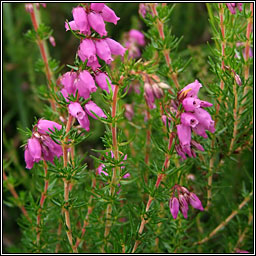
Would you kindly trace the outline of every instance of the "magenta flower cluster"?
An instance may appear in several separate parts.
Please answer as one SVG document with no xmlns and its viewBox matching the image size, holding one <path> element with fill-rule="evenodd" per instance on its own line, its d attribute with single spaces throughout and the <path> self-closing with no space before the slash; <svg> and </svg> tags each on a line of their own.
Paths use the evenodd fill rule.
<svg viewBox="0 0 256 256">
<path fill-rule="evenodd" d="M 82 40 L 79 47 L 78 52 L 78 56 L 83 62 L 87 61 L 87 66 L 92 68 L 94 71 L 101 66 L 98 61 L 97 56 L 106 62 L 106 64 L 110 64 L 113 60 L 112 55 L 119 55 L 123 56 L 126 50 L 123 46 L 116 41 L 110 38 L 95 38 L 91 37 L 91 28 L 98 33 L 100 37 L 107 36 L 107 32 L 105 28 L 105 24 L 104 21 L 109 22 L 116 24 L 120 18 L 115 15 L 115 12 L 103 3 L 91 3 L 90 5 L 80 6 L 73 9 L 73 16 L 74 20 L 65 23 L 66 30 L 69 30 L 69 26 L 73 30 L 79 31 L 88 37 Z"/>
<path fill-rule="evenodd" d="M 55 143 L 47 133 L 52 133 L 51 130 L 54 131 L 55 129 L 59 130 L 63 127 L 61 125 L 55 122 L 47 120 L 42 119 L 41 118 L 35 126 L 34 125 L 32 137 L 29 139 L 27 145 L 25 146 L 25 150 L 24 155 L 27 169 L 31 169 L 36 161 L 37 164 L 40 160 L 42 160 L 49 161 L 53 163 L 55 163 L 53 161 L 55 156 L 60 157 L 62 154 L 62 148 L 59 144 Z"/>
<path fill-rule="evenodd" d="M 196 141 L 191 139 L 191 131 L 200 136 L 207 139 L 206 129 L 212 133 L 216 132 L 215 131 L 215 123 L 212 119 L 210 115 L 204 108 L 214 106 L 210 102 L 199 100 L 197 96 L 199 89 L 203 86 L 196 80 L 194 82 L 186 86 L 180 91 L 178 95 L 179 103 L 181 102 L 184 110 L 180 117 L 180 123 L 177 127 L 177 132 L 179 143 L 174 146 L 178 154 L 184 159 L 186 159 L 186 154 L 190 157 L 196 157 L 195 149 L 202 151 L 205 149 Z"/>
<path fill-rule="evenodd" d="M 92 93 L 97 90 L 94 80 L 91 74 L 86 70 L 84 70 L 78 73 L 74 72 L 68 72 L 63 75 L 60 80 L 62 85 L 65 86 L 61 89 L 61 93 L 69 104 L 68 109 L 69 113 L 78 120 L 79 124 L 87 131 L 91 130 L 90 129 L 90 123 L 87 115 L 89 115 L 95 119 L 97 119 L 97 116 L 104 118 L 106 118 L 106 116 L 101 108 L 92 101 L 91 100 L 85 104 L 84 109 L 81 107 L 80 103 L 76 102 L 69 102 L 69 94 L 75 96 L 77 90 L 79 96 L 83 97 L 84 99 L 88 99 Z M 106 80 L 107 78 L 110 84 L 112 83 L 106 74 L 102 72 L 98 72 L 95 76 L 99 86 L 103 89 L 109 92 Z"/>
<path fill-rule="evenodd" d="M 242 11 L 242 7 L 243 3 L 226 3 L 226 5 L 232 14 L 236 14 L 236 8 L 241 12 Z"/>
<path fill-rule="evenodd" d="M 200 200 L 194 193 L 190 192 L 184 187 L 176 184 L 172 189 L 173 190 L 172 193 L 173 194 L 169 202 L 169 205 L 170 211 L 174 219 L 176 219 L 179 211 L 183 214 L 184 218 L 188 219 L 187 218 L 187 215 L 189 203 L 193 208 L 203 211 L 204 209 Z M 175 191 L 176 191 L 178 195 L 176 198 L 175 195 Z"/>
</svg>

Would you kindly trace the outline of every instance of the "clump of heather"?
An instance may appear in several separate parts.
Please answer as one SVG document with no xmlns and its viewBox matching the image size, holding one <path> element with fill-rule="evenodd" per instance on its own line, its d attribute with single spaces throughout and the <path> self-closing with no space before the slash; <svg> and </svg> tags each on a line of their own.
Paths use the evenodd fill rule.
<svg viewBox="0 0 256 256">
<path fill-rule="evenodd" d="M 23 151 L 12 147 L 18 143 L 15 138 L 4 145 L 10 149 L 3 166 L 4 188 L 11 196 L 4 201 L 7 206 L 17 206 L 22 214 L 18 221 L 22 237 L 16 246 L 8 248 L 8 252 L 65 254 L 70 253 L 183 253 L 246 253 L 252 250 L 253 195 L 250 151 L 253 143 L 252 87 L 253 83 L 253 3 L 206 3 L 206 8 L 201 4 L 175 3 L 139 3 L 131 19 L 123 18 L 126 11 L 135 7 L 134 3 L 78 3 L 69 9 L 69 18 L 61 20 L 62 30 L 57 32 L 41 22 L 46 16 L 40 14 L 52 9 L 51 3 L 23 3 L 24 12 L 31 20 L 32 29 L 28 31 L 25 37 L 35 44 L 37 52 L 42 57 L 35 63 L 36 70 L 41 72 L 40 77 L 26 71 L 33 86 L 29 100 L 35 112 L 35 122 L 31 122 L 26 129 L 19 129 L 19 136 L 23 141 Z M 196 44 L 180 45 L 181 39 L 172 30 L 184 11 L 201 7 L 202 14 L 209 14 L 210 29 Z M 70 54 L 71 63 L 60 63 L 49 56 L 59 50 L 63 52 L 71 45 L 77 45 Z M 186 40 L 190 32 L 186 27 L 187 16 L 183 14 L 184 21 L 178 24 Z M 60 33 L 70 36 L 72 44 L 64 41 L 61 45 L 58 37 Z M 16 151 L 23 154 L 21 163 Z M 5 23 L 9 23 L 12 16 L 8 15 Z M 13 40 L 3 40 L 14 46 Z M 13 69 L 13 65 L 6 65 L 6 69 Z M 189 16 L 189 24 L 194 20 Z"/>
</svg>

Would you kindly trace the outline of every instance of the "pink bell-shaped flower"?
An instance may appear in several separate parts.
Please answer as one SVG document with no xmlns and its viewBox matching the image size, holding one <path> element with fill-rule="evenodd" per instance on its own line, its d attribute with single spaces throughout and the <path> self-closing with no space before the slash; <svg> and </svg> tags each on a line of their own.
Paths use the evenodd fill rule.
<svg viewBox="0 0 256 256">
<path fill-rule="evenodd" d="M 117 17 L 115 13 L 112 9 L 105 5 L 102 10 L 101 16 L 102 16 L 104 21 L 114 23 L 116 25 L 118 20 L 121 18 Z"/>
<path fill-rule="evenodd" d="M 85 104 L 84 109 L 85 107 L 85 112 L 89 115 L 95 119 L 97 119 L 97 118 L 92 112 L 92 111 L 98 116 L 103 118 L 107 118 L 108 117 L 104 114 L 103 110 L 92 101 L 89 101 L 89 102 Z"/>
<path fill-rule="evenodd" d="M 108 45 L 105 40 L 101 39 L 100 40 L 96 40 L 95 43 L 97 55 L 108 64 L 110 64 L 113 60 L 113 58 L 111 56 L 111 51 Z"/>
<path fill-rule="evenodd" d="M 88 118 L 86 114 L 83 110 L 80 104 L 76 102 L 72 103 L 68 106 L 69 113 L 78 120 L 79 124 L 87 131 L 91 130 L 90 129 L 90 123 Z"/>
<path fill-rule="evenodd" d="M 106 38 L 105 40 L 109 47 L 111 52 L 111 54 L 115 55 L 119 55 L 124 56 L 124 54 L 126 50 L 126 48 L 124 48 L 121 44 L 114 40 L 110 38 Z"/>
<path fill-rule="evenodd" d="M 46 132 L 52 133 L 51 132 L 50 130 L 54 131 L 55 129 L 55 128 L 59 130 L 63 127 L 59 124 L 53 121 L 41 119 L 38 121 L 37 128 L 39 133 L 43 134 L 47 134 Z"/>
<path fill-rule="evenodd" d="M 90 8 L 94 11 L 99 12 L 101 12 L 105 5 L 104 3 L 91 3 L 91 4 Z"/>
<path fill-rule="evenodd" d="M 101 89 L 106 91 L 110 94 L 109 89 L 107 81 L 108 81 L 113 91 L 114 87 L 115 86 L 113 86 L 111 81 L 107 75 L 103 72 L 98 72 L 95 77 L 96 82 Z"/>
<path fill-rule="evenodd" d="M 102 37 L 102 36 L 106 36 L 107 34 L 107 32 L 105 28 L 105 24 L 103 19 L 101 15 L 102 14 L 91 12 L 88 15 L 88 21 L 90 26 Z M 105 8 L 104 6 L 103 10 Z"/>
<path fill-rule="evenodd" d="M 180 143 L 182 146 L 186 145 L 190 145 L 191 139 L 191 128 L 188 126 L 183 124 L 179 124 L 178 126 L 177 124 L 177 132 Z"/>
<path fill-rule="evenodd" d="M 182 113 L 181 116 L 181 123 L 184 125 L 191 126 L 193 128 L 197 125 L 198 125 L 199 122 L 195 116 L 191 113 Z"/>
</svg>

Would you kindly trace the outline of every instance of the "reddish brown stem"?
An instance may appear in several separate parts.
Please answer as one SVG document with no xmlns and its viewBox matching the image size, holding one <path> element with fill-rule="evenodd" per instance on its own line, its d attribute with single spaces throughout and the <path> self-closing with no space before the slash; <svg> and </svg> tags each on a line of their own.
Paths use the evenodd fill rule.
<svg viewBox="0 0 256 256">
<path fill-rule="evenodd" d="M 4 171 L 3 172 L 3 178 L 5 182 L 6 180 L 7 186 L 8 188 L 13 197 L 16 199 L 17 203 L 18 206 L 26 218 L 31 224 L 32 222 L 32 221 L 29 216 L 25 208 L 21 203 L 18 195 L 15 189 L 12 184 L 11 185 L 8 181 L 8 179 Z"/>
<path fill-rule="evenodd" d="M 169 67 L 169 71 L 168 75 L 170 75 L 170 76 L 173 81 L 175 85 L 176 89 L 179 89 L 179 83 L 177 77 L 177 73 L 175 72 L 174 71 L 171 64 L 171 59 L 169 53 L 170 55 L 170 49 L 164 49 L 163 52 L 167 66 Z M 164 25 L 162 21 L 158 18 L 157 19 L 157 27 L 159 34 L 160 37 L 163 41 L 165 39 L 164 30 Z M 156 4 L 154 3 L 150 5 L 151 7 L 152 13 L 153 11 L 153 16 L 158 16 L 158 13 L 156 9 Z"/>
<path fill-rule="evenodd" d="M 77 253 L 77 251 L 75 247 L 74 249 L 73 243 L 72 232 L 70 220 L 70 216 L 68 208 L 69 193 L 69 189 L 70 181 L 67 181 L 64 177 L 63 181 L 64 185 L 64 197 L 65 205 L 63 209 L 65 217 L 65 222 L 68 229 L 66 232 L 70 245 L 73 251 L 73 252 Z M 68 142 L 68 136 L 66 136 L 62 145 L 63 153 L 63 167 L 66 168 L 68 163 L 68 147 L 66 143 Z M 69 114 L 68 119 L 66 126 L 66 134 L 70 131 L 72 124 L 73 117 Z"/>
<path fill-rule="evenodd" d="M 115 160 L 118 160 L 118 154 L 117 135 L 117 128 L 115 120 L 114 120 L 114 124 L 111 125 L 112 137 L 113 151 Z M 110 203 L 107 205 L 106 216 L 106 221 L 105 228 L 104 237 L 107 237 L 110 231 L 110 230 L 112 223 L 110 219 L 111 217 L 112 210 L 112 206 Z M 114 89 L 112 105 L 112 119 L 116 119 L 115 118 L 116 116 L 117 102 L 119 86 L 115 85 L 114 84 Z M 111 182 L 110 191 L 110 195 L 113 196 L 115 192 L 115 188 L 117 176 L 118 168 L 114 167 L 116 168 L 113 168 L 113 172 Z"/>
<path fill-rule="evenodd" d="M 50 70 L 48 61 L 45 48 L 42 40 L 37 35 L 37 43 L 43 60 L 45 67 L 46 76 L 48 83 L 48 88 L 51 89 L 52 81 L 52 74 Z M 38 27 L 38 25 L 35 13 L 35 11 L 32 11 L 30 14 L 31 20 L 34 28 L 37 33 Z M 56 111 L 56 107 L 53 99 L 50 99 L 50 103 L 53 110 Z"/>
</svg>

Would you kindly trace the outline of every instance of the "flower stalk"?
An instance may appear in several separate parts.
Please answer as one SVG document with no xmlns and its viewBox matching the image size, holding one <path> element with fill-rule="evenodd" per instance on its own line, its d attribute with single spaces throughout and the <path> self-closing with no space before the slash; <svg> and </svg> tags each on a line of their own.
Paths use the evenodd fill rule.
<svg viewBox="0 0 256 256">
<path fill-rule="evenodd" d="M 45 72 L 48 83 L 48 88 L 51 89 L 53 75 L 50 69 L 47 56 L 47 50 L 45 49 L 45 45 L 43 41 L 41 40 L 39 36 L 37 36 L 37 43 L 43 60 L 45 67 Z M 37 20 L 35 12 L 36 12 L 34 5 L 33 3 L 33 11 L 31 12 L 30 13 L 31 20 L 34 28 L 36 32 L 37 32 L 39 25 L 39 21 Z M 50 102 L 51 106 L 54 111 L 56 110 L 56 108 L 54 100 L 51 97 Z"/>
<path fill-rule="evenodd" d="M 119 159 L 118 151 L 117 134 L 117 127 L 115 119 L 116 117 L 117 104 L 118 100 L 118 95 L 119 87 L 116 85 L 114 85 L 114 89 L 112 103 L 112 114 L 111 114 L 113 122 L 111 126 L 112 138 L 113 151 L 114 155 L 114 159 L 117 160 Z M 107 206 L 106 215 L 106 219 L 104 237 L 106 238 L 108 235 L 110 231 L 112 223 L 111 218 L 112 209 L 112 205 L 110 202 Z M 116 183 L 119 178 L 119 173 L 118 169 L 120 168 L 115 167 L 114 169 L 113 167 L 113 172 L 111 182 L 110 190 L 109 193 L 112 197 L 115 193 L 115 187 Z"/>
</svg>

